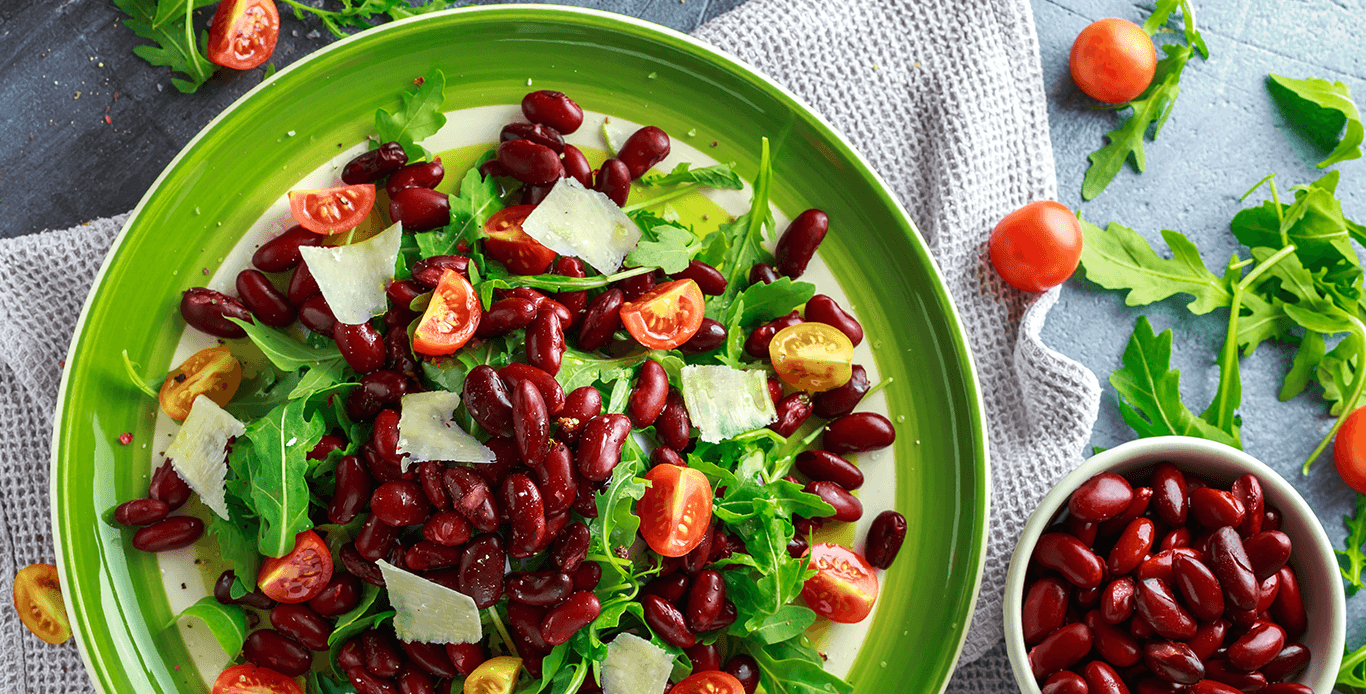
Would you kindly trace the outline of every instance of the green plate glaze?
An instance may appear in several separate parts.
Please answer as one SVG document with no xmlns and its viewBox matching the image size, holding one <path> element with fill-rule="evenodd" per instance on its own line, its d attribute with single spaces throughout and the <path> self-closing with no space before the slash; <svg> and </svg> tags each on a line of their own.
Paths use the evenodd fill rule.
<svg viewBox="0 0 1366 694">
<path fill-rule="evenodd" d="M 302 176 L 371 133 L 376 107 L 394 108 L 402 88 L 434 65 L 446 72 L 446 108 L 518 103 L 531 83 L 567 91 L 585 108 L 663 127 L 669 133 L 698 132 L 690 142 L 722 161 L 731 160 L 752 181 L 761 135 L 771 139 L 774 155 L 773 202 L 788 215 L 818 205 L 836 222 L 820 253 L 859 312 L 881 373 L 898 384 L 887 391 L 889 412 L 897 426 L 895 503 L 911 526 L 900 560 L 885 576 L 879 606 L 849 675 L 858 692 L 939 691 L 946 685 L 962 645 L 979 586 L 988 513 L 986 435 L 970 353 L 952 302 L 919 232 L 880 180 L 845 140 L 793 95 L 737 61 L 676 32 L 620 16 L 565 8 L 517 6 L 463 9 L 397 22 L 336 43 L 273 76 L 219 116 L 175 158 L 136 209 L 94 283 L 70 351 L 54 432 L 51 492 L 54 536 L 73 626 L 91 677 L 105 693 L 200 692 L 206 689 L 175 629 L 155 557 L 132 550 L 130 532 L 113 529 L 99 517 L 117 502 L 145 495 L 149 465 L 166 443 L 121 446 L 116 437 L 126 430 L 140 443 L 153 440 L 152 402 L 129 386 L 120 357 L 122 349 L 150 371 L 167 369 L 184 326 L 176 308 L 180 292 L 203 282 L 251 224 Z"/>
</svg>

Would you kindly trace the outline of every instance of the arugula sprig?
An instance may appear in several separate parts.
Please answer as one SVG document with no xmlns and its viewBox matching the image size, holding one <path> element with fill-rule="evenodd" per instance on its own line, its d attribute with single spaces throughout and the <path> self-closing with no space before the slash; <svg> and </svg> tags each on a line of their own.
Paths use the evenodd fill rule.
<svg viewBox="0 0 1366 694">
<path fill-rule="evenodd" d="M 327 10 L 313 7 L 297 0 L 280 0 L 293 9 L 296 18 L 303 19 L 305 13 L 311 14 L 321 20 L 325 27 L 337 38 L 344 38 L 349 34 L 343 29 L 368 29 L 375 25 L 369 21 L 383 14 L 394 20 L 447 9 L 452 3 L 447 0 L 427 0 L 415 7 L 406 0 L 362 0 L 358 3 L 354 0 L 340 0 L 341 8 L 337 10 Z"/>
<path fill-rule="evenodd" d="M 140 45 L 133 49 L 133 53 L 153 66 L 167 67 L 185 77 L 170 80 L 174 87 L 183 93 L 193 93 L 217 71 L 219 67 L 206 58 L 207 32 L 201 32 L 196 39 L 192 18 L 194 10 L 212 4 L 218 0 L 186 0 L 182 2 L 167 0 L 115 0 L 115 5 L 129 17 L 123 22 L 140 37 L 152 41 L 153 45 Z"/>
<path fill-rule="evenodd" d="M 434 68 L 415 85 L 416 89 L 404 91 L 401 95 L 402 108 L 391 113 L 382 108 L 376 110 L 376 127 L 379 143 L 398 142 L 404 149 L 411 161 L 432 157 L 431 153 L 416 143 L 438 132 L 447 120 L 443 111 L 445 79 L 441 70 Z"/>
<path fill-rule="evenodd" d="M 1268 88 L 1293 114 L 1294 121 L 1317 144 L 1325 149 L 1333 149 L 1326 158 L 1317 164 L 1317 168 L 1324 168 L 1333 164 L 1362 157 L 1361 147 L 1366 131 L 1348 85 L 1316 78 L 1309 78 L 1301 80 L 1270 74 L 1268 78 Z"/>
</svg>

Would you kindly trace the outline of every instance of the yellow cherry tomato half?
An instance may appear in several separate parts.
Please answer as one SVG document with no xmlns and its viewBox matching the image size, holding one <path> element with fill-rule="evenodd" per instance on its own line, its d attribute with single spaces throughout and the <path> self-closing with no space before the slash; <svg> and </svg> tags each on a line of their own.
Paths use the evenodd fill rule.
<svg viewBox="0 0 1366 694">
<path fill-rule="evenodd" d="M 769 347 L 771 363 L 782 380 L 797 389 L 815 392 L 827 391 L 843 385 L 852 377 L 853 344 L 845 334 L 833 326 L 816 322 L 803 322 L 783 329 L 774 335 Z"/>
<path fill-rule="evenodd" d="M 499 656 L 488 660 L 479 665 L 465 680 L 462 694 L 511 694 L 522 665 L 522 658 L 508 656 Z"/>
<path fill-rule="evenodd" d="M 242 367 L 226 346 L 216 346 L 196 352 L 167 376 L 160 389 L 158 399 L 162 410 L 176 421 L 183 421 L 187 417 L 194 401 L 200 395 L 204 395 L 221 407 L 226 406 L 238 390 L 242 377 Z"/>
<path fill-rule="evenodd" d="M 45 642 L 51 644 L 61 644 L 72 636 L 56 567 L 49 564 L 32 564 L 19 571 L 15 578 L 13 586 L 13 601 L 22 623 L 35 635 Z"/>
</svg>

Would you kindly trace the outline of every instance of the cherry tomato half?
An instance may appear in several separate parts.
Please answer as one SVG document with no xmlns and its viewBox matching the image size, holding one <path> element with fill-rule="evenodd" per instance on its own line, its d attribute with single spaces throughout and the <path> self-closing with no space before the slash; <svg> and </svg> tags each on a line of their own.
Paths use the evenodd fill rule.
<svg viewBox="0 0 1366 694">
<path fill-rule="evenodd" d="M 303 694 L 302 690 L 294 679 L 270 669 L 250 664 L 242 664 L 226 668 L 216 679 L 211 689 L 211 694 Z"/>
<path fill-rule="evenodd" d="M 294 548 L 282 558 L 266 557 L 263 561 L 257 577 L 258 586 L 267 597 L 282 603 L 300 603 L 308 601 L 323 591 L 330 581 L 333 571 L 333 560 L 329 549 L 317 533 L 310 530 L 296 535 Z"/>
<path fill-rule="evenodd" d="M 212 63 L 238 70 L 248 70 L 263 64 L 270 58 L 278 39 L 280 24 L 280 17 L 274 0 L 223 0 L 214 14 L 207 42 L 207 57 Z"/>
<path fill-rule="evenodd" d="M 726 672 L 717 670 L 694 673 L 670 689 L 671 694 L 745 694 L 744 686 L 736 677 Z"/>
<path fill-rule="evenodd" d="M 852 375 L 853 345 L 848 336 L 833 326 L 815 322 L 803 322 L 780 330 L 773 338 L 769 346 L 770 360 L 780 378 L 797 389 L 816 392 L 827 391 L 844 385 Z"/>
<path fill-rule="evenodd" d="M 1069 58 L 1069 66 L 1074 81 L 1085 94 L 1106 103 L 1122 103 L 1135 99 L 1145 91 L 1154 78 L 1157 59 L 1153 42 L 1144 30 L 1136 24 L 1122 19 L 1109 18 L 1097 21 L 1083 29 L 1072 46 Z"/>
<path fill-rule="evenodd" d="M 221 407 L 226 406 L 237 391 L 242 378 L 242 367 L 226 346 L 217 346 L 197 351 L 167 376 L 160 389 L 158 396 L 161 408 L 166 414 L 178 421 L 184 421 L 188 416 L 194 400 L 200 395 L 204 395 Z"/>
<path fill-rule="evenodd" d="M 32 564 L 19 571 L 15 578 L 13 586 L 13 601 L 22 623 L 37 637 L 49 644 L 61 644 L 72 636 L 56 566 L 48 564 Z"/>
<path fill-rule="evenodd" d="M 1359 408 L 1348 415 L 1335 436 L 1333 454 L 1335 465 L 1341 479 L 1351 488 L 1359 493 L 1366 494 L 1366 408 Z"/>
<path fill-rule="evenodd" d="M 664 557 L 681 557 L 700 545 L 709 529 L 712 515 L 712 488 L 704 474 L 697 470 L 675 465 L 658 465 L 644 476 L 651 484 L 637 504 L 637 514 L 641 520 L 640 531 L 650 548 Z"/>
<path fill-rule="evenodd" d="M 359 184 L 323 189 L 289 191 L 291 211 L 296 221 L 302 226 L 315 233 L 327 235 L 342 233 L 358 226 L 366 219 L 373 207 L 376 197 L 376 190 L 374 184 Z"/>
<path fill-rule="evenodd" d="M 447 269 L 443 274 L 413 336 L 413 348 L 417 353 L 429 356 L 439 356 L 453 353 L 465 345 L 473 335 L 481 319 L 482 310 L 479 298 L 467 280 L 455 270 Z"/>
<path fill-rule="evenodd" d="M 499 656 L 483 662 L 466 678 L 463 687 L 463 694 L 511 694 L 522 665 L 522 658 L 508 656 Z"/>
<path fill-rule="evenodd" d="M 705 311 L 704 297 L 697 283 L 690 279 L 671 281 L 658 286 L 633 301 L 623 303 L 620 310 L 620 318 L 625 328 L 640 344 L 653 349 L 669 350 L 678 347 L 693 337 L 701 327 Z"/>
<path fill-rule="evenodd" d="M 487 236 L 483 242 L 486 253 L 506 266 L 509 272 L 520 275 L 544 274 L 556 257 L 556 252 L 541 244 L 523 231 L 522 224 L 534 209 L 535 205 L 518 205 L 501 210 L 493 215 L 484 225 L 484 231 Z"/>
<path fill-rule="evenodd" d="M 993 230 L 989 243 L 989 256 L 996 271 L 1009 284 L 1024 291 L 1040 292 L 1064 282 L 1074 273 L 1081 256 L 1083 239 L 1080 223 L 1071 210 L 1055 201 L 1036 201 L 1019 208 L 1002 219 Z"/>
<path fill-rule="evenodd" d="M 831 543 L 818 543 L 809 550 L 810 564 L 819 573 L 806 581 L 801 593 L 808 606 L 819 615 L 840 623 L 858 623 L 870 614 L 878 594 L 879 585 L 875 571 L 861 555 L 845 547 Z"/>
</svg>

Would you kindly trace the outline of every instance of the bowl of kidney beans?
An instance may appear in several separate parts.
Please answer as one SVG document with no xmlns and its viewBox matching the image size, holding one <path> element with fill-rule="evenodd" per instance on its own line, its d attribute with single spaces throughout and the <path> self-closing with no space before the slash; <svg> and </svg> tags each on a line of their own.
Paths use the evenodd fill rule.
<svg viewBox="0 0 1366 694">
<path fill-rule="evenodd" d="M 1004 604 L 1005 638 L 1018 685 L 1024 694 L 1239 694 L 1307 694 L 1331 692 L 1342 657 L 1346 616 L 1342 583 L 1332 546 L 1310 507 L 1278 473 L 1241 450 L 1203 439 L 1171 436 L 1133 441 L 1095 455 L 1063 479 L 1045 498 L 1024 529 L 1009 567 Z"/>
</svg>

